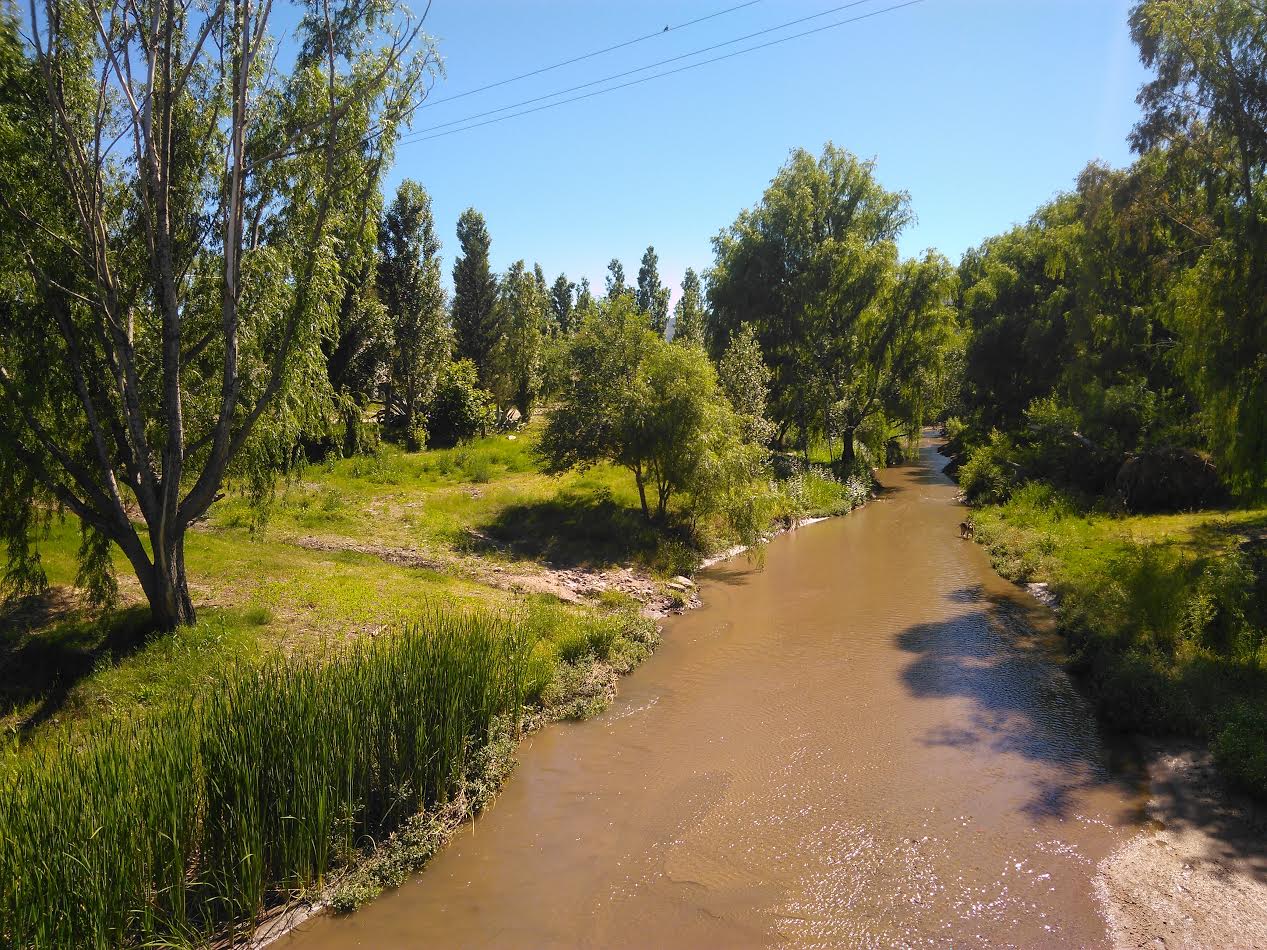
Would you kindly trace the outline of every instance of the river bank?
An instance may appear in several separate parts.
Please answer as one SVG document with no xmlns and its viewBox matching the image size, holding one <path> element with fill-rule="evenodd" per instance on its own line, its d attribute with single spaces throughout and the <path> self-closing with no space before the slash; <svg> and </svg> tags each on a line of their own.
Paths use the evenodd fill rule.
<svg viewBox="0 0 1267 950">
<path fill-rule="evenodd" d="M 1240 702 L 1262 689 L 1228 648 L 1218 651 L 1202 627 L 1213 626 L 1233 584 L 1243 576 L 1222 566 L 1240 564 L 1263 522 L 1263 512 L 1254 510 L 1126 517 L 1081 511 L 1050 489 L 1034 485 L 1022 489 L 1006 505 L 981 507 L 973 513 L 978 537 L 999 572 L 1015 581 L 1051 609 L 1072 654 L 1070 663 L 1108 725 L 1131 735 L 1140 752 L 1148 780 L 1147 827 L 1100 863 L 1095 888 L 1107 911 L 1113 944 L 1120 948 L 1167 946 L 1218 947 L 1267 946 L 1267 820 L 1252 763 L 1263 752 L 1263 740 L 1247 735 L 1235 746 L 1222 740 Z M 1229 774 L 1260 797 L 1229 786 Z"/>
<path fill-rule="evenodd" d="M 1253 800 L 1229 791 L 1218 775 L 1209 752 L 1188 745 L 1145 743 L 1149 777 L 1148 828 L 1100 863 L 1096 880 L 1097 893 L 1106 906 L 1112 944 L 1119 950 L 1162 947 L 1221 948 L 1267 946 L 1267 814 Z"/>
<path fill-rule="evenodd" d="M 953 485 L 933 471 L 926 451 L 924 463 L 881 472 L 886 491 L 856 514 L 777 537 L 760 571 L 739 560 L 701 574 L 703 607 L 666 619 L 666 637 L 654 657 L 624 682 L 612 708 L 595 720 L 538 731 L 524 744 L 515 777 L 473 827 L 464 826 L 426 871 L 352 916 L 315 918 L 277 944 L 287 950 L 440 943 L 475 946 L 870 944 L 932 942 L 1102 945 L 1106 934 L 1093 889 L 1094 866 L 1131 838 L 1143 803 L 1135 779 L 1117 774 L 1096 732 L 1093 715 L 1059 668 L 1059 647 L 1039 606 L 996 576 L 980 550 L 959 540 Z"/>
<path fill-rule="evenodd" d="M 558 723 L 585 720 L 606 710 L 616 698 L 619 681 L 650 655 L 660 641 L 661 625 L 636 640 L 644 649 L 623 653 L 624 660 L 614 664 L 590 656 L 549 703 L 530 711 L 517 735 L 503 734 L 481 752 L 455 798 L 438 813 L 416 815 L 398 832 L 377 846 L 320 893 L 272 910 L 260 923 L 248 944 L 254 949 L 273 945 L 324 913 L 345 914 L 355 912 L 424 869 L 463 826 L 474 823 L 491 806 L 516 767 L 516 750 L 537 731 Z M 578 596 L 595 596 L 615 590 L 641 604 L 640 616 L 653 622 L 703 606 L 694 580 L 682 576 L 670 580 L 668 589 L 682 595 L 681 599 L 665 599 L 657 586 L 628 566 L 609 571 L 555 571 L 539 566 L 532 574 L 508 573 L 494 567 L 492 580 L 512 590 L 554 594 L 565 602 L 574 602 Z M 828 520 L 829 515 L 797 519 L 772 529 L 767 540 Z M 703 571 L 748 553 L 747 547 L 737 546 L 705 560 L 698 569 Z"/>
</svg>

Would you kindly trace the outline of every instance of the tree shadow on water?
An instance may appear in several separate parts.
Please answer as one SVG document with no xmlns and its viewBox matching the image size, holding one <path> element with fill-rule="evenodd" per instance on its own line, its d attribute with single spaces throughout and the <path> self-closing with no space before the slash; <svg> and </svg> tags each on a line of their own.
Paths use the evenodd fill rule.
<svg viewBox="0 0 1267 950">
<path fill-rule="evenodd" d="M 902 672 L 902 681 L 911 695 L 921 698 L 962 698 L 971 704 L 967 720 L 937 727 L 923 737 L 924 744 L 992 754 L 1011 754 L 1044 766 L 1033 770 L 1033 795 L 1021 808 L 1031 819 L 1074 817 L 1080 792 L 1104 785 L 1121 789 L 1125 819 L 1139 816 L 1138 790 L 1142 779 L 1138 768 L 1118 760 L 1098 725 L 1092 706 L 1061 665 L 1061 655 L 1051 636 L 1033 628 L 1030 609 L 1009 596 L 988 594 L 980 585 L 949 592 L 949 602 L 974 607 L 941 621 L 910 626 L 896 637 L 899 648 L 913 656 Z"/>
</svg>

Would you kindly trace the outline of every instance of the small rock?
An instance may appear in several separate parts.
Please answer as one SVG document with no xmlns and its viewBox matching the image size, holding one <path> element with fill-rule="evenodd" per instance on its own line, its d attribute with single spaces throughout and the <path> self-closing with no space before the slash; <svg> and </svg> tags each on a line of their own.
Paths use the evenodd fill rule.
<svg viewBox="0 0 1267 950">
<path fill-rule="evenodd" d="M 694 587 L 695 585 L 691 579 L 682 575 L 677 575 L 672 578 L 672 582 L 682 585 L 686 588 Z"/>
</svg>

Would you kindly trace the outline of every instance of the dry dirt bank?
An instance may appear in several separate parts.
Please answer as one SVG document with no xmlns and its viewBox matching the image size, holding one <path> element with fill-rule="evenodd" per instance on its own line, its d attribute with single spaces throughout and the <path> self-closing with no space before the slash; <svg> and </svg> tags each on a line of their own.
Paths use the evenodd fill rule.
<svg viewBox="0 0 1267 950">
<path fill-rule="evenodd" d="M 1150 747 L 1150 799 L 1147 809 L 1150 827 L 1112 854 L 1099 865 L 1095 888 L 1104 902 L 1112 944 L 1118 948 L 1267 948 L 1267 810 L 1228 791 L 1221 782 L 1208 754 L 1191 746 Z"/>
</svg>

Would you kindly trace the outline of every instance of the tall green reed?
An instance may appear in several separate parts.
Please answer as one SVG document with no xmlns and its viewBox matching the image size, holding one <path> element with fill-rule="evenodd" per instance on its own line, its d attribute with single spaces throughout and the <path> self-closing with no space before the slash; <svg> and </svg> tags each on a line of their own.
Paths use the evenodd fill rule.
<svg viewBox="0 0 1267 950">
<path fill-rule="evenodd" d="M 525 693 L 525 666 L 531 643 L 512 615 L 446 612 L 437 607 L 386 636 L 354 644 L 327 658 L 299 658 L 228 670 L 217 690 L 188 709 L 142 717 L 131 724 L 87 733 L 63 732 L 17 760 L 0 779 L 0 947 L 104 947 L 205 937 L 238 923 L 249 927 L 271 900 L 322 886 L 329 871 L 347 861 L 362 844 L 389 833 L 419 810 L 440 805 L 458 791 L 469 754 L 486 742 L 499 719 L 519 716 Z"/>
</svg>

